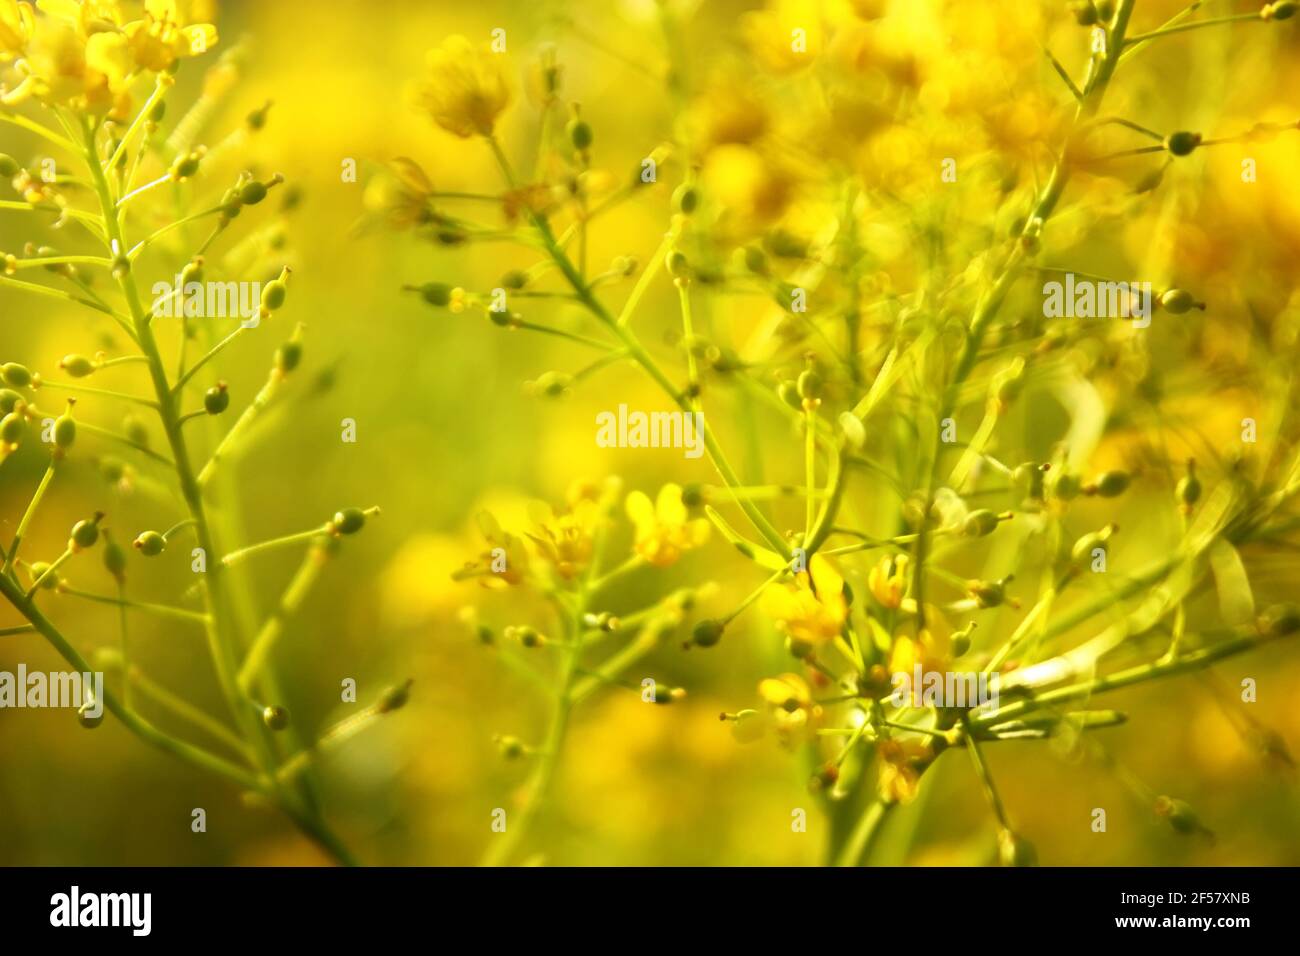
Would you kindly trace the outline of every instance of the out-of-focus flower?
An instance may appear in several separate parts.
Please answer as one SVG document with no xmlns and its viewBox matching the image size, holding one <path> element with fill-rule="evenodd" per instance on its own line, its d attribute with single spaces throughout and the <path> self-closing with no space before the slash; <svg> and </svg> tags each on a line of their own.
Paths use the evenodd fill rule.
<svg viewBox="0 0 1300 956">
<path fill-rule="evenodd" d="M 768 678 L 761 681 L 758 688 L 760 695 L 768 706 L 768 717 L 782 743 L 788 746 L 797 743 L 816 730 L 824 711 L 813 699 L 807 682 L 798 674 L 787 673 L 775 678 Z"/>
<path fill-rule="evenodd" d="M 708 192 L 731 220 L 729 224 L 735 231 L 744 232 L 765 226 L 781 216 L 790 201 L 793 191 L 793 178 L 782 168 L 758 151 L 747 146 L 736 144 L 727 144 L 714 149 L 707 158 L 701 176 Z"/>
<path fill-rule="evenodd" d="M 706 153 L 715 147 L 727 144 L 753 144 L 768 130 L 769 120 L 767 111 L 747 78 L 728 72 L 711 77 L 704 91 L 691 106 L 687 120 L 700 151 Z"/>
<path fill-rule="evenodd" d="M 600 505 L 590 498 L 580 498 L 558 514 L 545 504 L 535 503 L 529 507 L 537 529 L 528 535 L 537 547 L 540 555 L 564 580 L 572 580 L 586 568 L 592 556 L 594 534 L 600 519 Z"/>
<path fill-rule="evenodd" d="M 24 55 L 28 43 L 34 31 L 34 12 L 30 3 L 13 0 L 0 0 L 0 62 L 7 62 Z"/>
<path fill-rule="evenodd" d="M 889 609 L 895 609 L 900 606 L 907 584 L 907 570 L 911 559 L 906 555 L 901 554 L 883 557 L 868 573 L 868 587 L 872 594 L 880 604 Z"/>
<path fill-rule="evenodd" d="M 363 198 L 367 211 L 383 219 L 391 229 L 400 231 L 428 222 L 431 216 L 431 195 L 434 190 L 433 184 L 424 171 L 415 161 L 405 157 L 397 157 L 386 165 L 385 170 L 367 183 Z"/>
<path fill-rule="evenodd" d="M 760 607 L 766 615 L 776 620 L 778 628 L 793 641 L 814 648 L 840 634 L 847 615 L 847 602 L 843 594 L 844 580 L 832 560 L 818 553 L 809 560 L 809 571 L 798 574 L 792 584 L 771 586 L 765 590 L 760 600 Z"/>
<path fill-rule="evenodd" d="M 824 33 L 818 4 L 812 0 L 773 0 L 765 10 L 747 12 L 742 16 L 740 24 L 741 33 L 755 58 L 764 68 L 773 73 L 782 74 L 794 72 L 809 66 L 821 51 L 824 43 Z"/>
<path fill-rule="evenodd" d="M 123 30 L 129 39 L 132 54 L 141 68 L 155 72 L 167 70 L 179 59 L 201 55 L 217 44 L 218 36 L 215 26 L 209 23 L 191 23 L 185 20 L 177 0 L 145 0 L 145 17 L 127 24 Z"/>
<path fill-rule="evenodd" d="M 662 487 L 654 503 L 643 492 L 633 491 L 626 497 L 626 510 L 636 529 L 635 551 L 654 567 L 667 567 L 676 562 L 683 552 L 700 546 L 708 539 L 710 526 L 708 520 L 703 518 L 691 518 L 682 498 L 682 488 L 676 484 L 667 484 Z"/>
<path fill-rule="evenodd" d="M 418 108 L 428 113 L 438 125 L 464 139 L 474 135 L 491 136 L 497 119 L 511 101 L 511 89 L 499 54 L 475 46 L 463 36 L 452 35 L 428 54 L 426 75 L 415 87 L 415 98 Z"/>
<path fill-rule="evenodd" d="M 890 739 L 881 742 L 879 746 L 880 763 L 877 784 L 881 799 L 889 803 L 909 802 L 916 794 L 920 775 L 920 765 L 931 755 L 926 743 L 915 739 L 905 740 Z"/>
</svg>

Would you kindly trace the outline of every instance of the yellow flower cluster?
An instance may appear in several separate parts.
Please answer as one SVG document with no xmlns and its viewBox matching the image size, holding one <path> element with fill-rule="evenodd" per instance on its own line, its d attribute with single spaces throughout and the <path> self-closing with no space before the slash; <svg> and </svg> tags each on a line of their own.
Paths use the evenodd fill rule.
<svg viewBox="0 0 1300 956">
<path fill-rule="evenodd" d="M 10 106 L 31 98 L 50 104 L 96 115 L 128 116 L 131 108 L 129 85 L 140 74 L 169 72 L 179 60 L 205 53 L 219 41 L 213 24 L 190 22 L 177 0 L 146 0 L 141 17 L 129 20 L 118 0 L 39 0 L 35 7 L 22 0 L 0 0 L 0 63 L 4 64 L 0 101 Z"/>
</svg>

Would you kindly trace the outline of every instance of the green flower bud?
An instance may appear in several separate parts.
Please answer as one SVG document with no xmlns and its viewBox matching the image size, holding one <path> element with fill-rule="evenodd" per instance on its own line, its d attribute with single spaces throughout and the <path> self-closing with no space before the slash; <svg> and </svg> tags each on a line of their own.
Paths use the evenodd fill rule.
<svg viewBox="0 0 1300 956">
<path fill-rule="evenodd" d="M 672 197 L 672 201 L 674 210 L 684 215 L 692 215 L 698 206 L 699 198 L 698 190 L 690 184 L 684 183 L 676 188 Z"/>
<path fill-rule="evenodd" d="M 1072 560 L 1079 566 L 1089 566 L 1094 558 L 1094 551 L 1100 548 L 1104 554 L 1108 554 L 1108 541 L 1111 536 L 1118 528 L 1116 524 L 1111 524 L 1096 532 L 1090 532 L 1078 538 L 1071 550 Z"/>
<path fill-rule="evenodd" d="M 166 542 L 162 534 L 155 531 L 144 531 L 133 542 L 134 547 L 146 557 L 153 557 L 162 553 L 166 546 Z"/>
<path fill-rule="evenodd" d="M 285 266 L 278 278 L 266 284 L 262 289 L 261 302 L 262 314 L 267 315 L 281 308 L 284 304 L 287 293 L 287 281 L 291 271 Z"/>
<path fill-rule="evenodd" d="M 359 508 L 347 508 L 336 513 L 330 523 L 331 529 L 335 534 L 346 535 L 354 534 L 362 529 L 366 521 L 366 514 Z"/>
<path fill-rule="evenodd" d="M 1183 314 L 1198 305 L 1190 292 L 1180 289 L 1171 289 L 1162 293 L 1159 299 L 1160 306 L 1167 312 L 1171 314 Z"/>
<path fill-rule="evenodd" d="M 1201 497 L 1202 485 L 1195 473 L 1195 459 L 1187 459 L 1187 474 L 1177 482 L 1175 494 L 1185 514 L 1190 513 Z"/>
<path fill-rule="evenodd" d="M 528 277 L 527 273 L 521 270 L 510 270 L 501 277 L 500 283 L 503 288 L 510 290 L 520 290 L 525 288 L 528 283 Z"/>
<path fill-rule="evenodd" d="M 103 555 L 103 563 L 105 568 L 117 581 L 121 582 L 125 579 L 126 561 L 126 552 L 106 530 L 105 535 L 105 545 Z"/>
<path fill-rule="evenodd" d="M 97 543 L 99 536 L 98 524 L 103 515 L 96 515 L 95 519 L 78 521 L 73 527 L 70 535 L 69 546 L 74 552 L 89 549 Z"/>
<path fill-rule="evenodd" d="M 806 369 L 799 376 L 796 383 L 797 393 L 802 400 L 814 400 L 820 396 L 822 388 L 822 380 L 820 375 L 812 369 Z"/>
<path fill-rule="evenodd" d="M 1169 135 L 1164 141 L 1165 149 L 1175 156 L 1186 156 L 1195 150 L 1202 140 L 1201 134 L 1187 131 L 1179 131 Z"/>
<path fill-rule="evenodd" d="M 744 266 L 751 272 L 758 275 L 767 275 L 769 267 L 767 257 L 760 246 L 750 244 L 743 249 Z"/>
<path fill-rule="evenodd" d="M 54 442 L 58 450 L 65 450 L 74 444 L 77 430 L 75 421 L 71 415 L 71 401 L 68 410 L 55 421 L 54 434 Z"/>
<path fill-rule="evenodd" d="M 1072 500 L 1078 496 L 1082 489 L 1082 483 L 1079 477 L 1074 473 L 1062 470 L 1057 476 L 1053 486 L 1053 493 L 1059 500 L 1066 501 Z"/>
<path fill-rule="evenodd" d="M 524 744 L 516 737 L 509 735 L 498 735 L 495 739 L 499 752 L 504 759 L 512 761 L 519 759 L 525 755 L 526 751 Z"/>
<path fill-rule="evenodd" d="M 17 446 L 21 441 L 26 431 L 26 421 L 19 413 L 11 412 L 0 419 L 0 445 L 9 446 Z"/>
<path fill-rule="evenodd" d="M 701 647 L 709 647 L 718 643 L 725 631 L 725 623 L 715 619 L 706 619 L 698 622 L 693 629 L 692 636 L 693 643 Z"/>
<path fill-rule="evenodd" d="M 688 280 L 691 274 L 689 261 L 685 255 L 678 250 L 674 249 L 668 255 L 665 262 L 667 270 L 674 279 L 681 279 Z"/>
<path fill-rule="evenodd" d="M 265 725 L 272 731 L 280 731 L 286 729 L 289 724 L 289 713 L 285 708 L 277 706 L 266 706 L 262 711 L 262 719 Z"/>
<path fill-rule="evenodd" d="M 696 482 L 692 482 L 682 486 L 682 503 L 689 509 L 693 510 L 703 507 L 707 502 L 707 498 L 703 485 Z"/>
<path fill-rule="evenodd" d="M 0 390 L 0 415 L 7 415 L 14 411 L 18 402 L 22 400 L 22 396 L 17 392 L 6 388 Z"/>
<path fill-rule="evenodd" d="M 0 375 L 7 384 L 16 388 L 25 388 L 31 385 L 33 376 L 30 371 L 24 366 L 14 363 L 7 363 L 0 367 Z"/>
<path fill-rule="evenodd" d="M 791 380 L 786 380 L 778 384 L 777 391 L 778 395 L 785 404 L 797 410 L 802 410 L 802 400 L 799 394 L 797 383 Z"/>
<path fill-rule="evenodd" d="M 681 688 L 673 688 L 655 681 L 653 692 L 653 703 L 663 706 L 673 703 L 682 699 L 686 696 L 685 690 Z"/>
<path fill-rule="evenodd" d="M 244 205 L 256 205 L 265 199 L 268 191 L 265 184 L 254 180 L 243 185 L 240 189 L 238 195 L 239 202 Z"/>
<path fill-rule="evenodd" d="M 178 156 L 173 162 L 170 168 L 169 173 L 172 179 L 179 181 L 192 177 L 197 173 L 203 154 L 203 150 L 195 150 Z"/>
<path fill-rule="evenodd" d="M 953 658 L 959 658 L 963 656 L 969 651 L 971 644 L 971 632 L 976 628 L 976 624 L 973 622 L 963 629 L 955 632 L 950 636 L 950 647 Z"/>
<path fill-rule="evenodd" d="M 14 177 L 19 171 L 21 167 L 13 157 L 7 154 L 0 153 L 0 177 L 7 179 Z"/>
<path fill-rule="evenodd" d="M 524 625 L 512 629 L 508 629 L 508 635 L 518 639 L 521 645 L 527 648 L 534 648 L 543 643 L 543 638 L 536 630 L 530 626 Z"/>
<path fill-rule="evenodd" d="M 76 354 L 68 354 L 59 363 L 61 368 L 74 378 L 83 378 L 93 373 L 97 369 L 92 360 L 84 356 Z"/>
<path fill-rule="evenodd" d="M 250 130 L 259 131 L 264 128 L 272 102 L 268 100 L 263 106 L 249 113 L 246 117 L 246 122 Z"/>
<path fill-rule="evenodd" d="M 986 536 L 996 529 L 999 523 L 998 515 L 987 509 L 979 509 L 968 514 L 962 526 L 962 534 L 967 537 L 976 538 Z"/>
<path fill-rule="evenodd" d="M 1112 470 L 1104 473 L 1094 480 L 1085 491 L 1103 497 L 1115 497 L 1121 494 L 1129 487 L 1131 478 L 1128 472 L 1120 470 Z"/>
<path fill-rule="evenodd" d="M 1013 574 L 1009 574 L 1000 580 L 992 582 L 979 580 L 968 582 L 968 593 L 973 597 L 980 608 L 986 609 L 999 606 L 1006 601 L 1005 589 L 1007 584 L 1015 579 Z"/>
<path fill-rule="evenodd" d="M 1282 21 L 1290 18 L 1295 15 L 1300 6 L 1295 0 L 1279 0 L 1277 2 L 1266 5 L 1260 12 L 1261 19 Z"/>
<path fill-rule="evenodd" d="M 584 151 L 590 148 L 593 140 L 593 132 L 589 124 L 584 120 L 575 118 L 568 123 L 566 133 L 575 150 Z"/>
<path fill-rule="evenodd" d="M 1078 0 L 1070 5 L 1070 9 L 1076 20 L 1080 26 L 1092 26 L 1098 22 L 1098 13 L 1096 8 L 1090 0 Z"/>
<path fill-rule="evenodd" d="M 276 351 L 274 360 L 276 368 L 283 373 L 287 374 L 295 370 L 300 363 L 302 355 L 302 347 L 300 343 L 292 341 L 283 344 Z"/>
<path fill-rule="evenodd" d="M 52 590 L 61 582 L 57 571 L 51 572 L 51 565 L 46 562 L 33 562 L 29 569 L 33 585 L 39 580 L 41 590 Z"/>
<path fill-rule="evenodd" d="M 387 688 L 381 695 L 376 707 L 379 713 L 387 713 L 401 708 L 408 702 L 410 690 L 413 681 L 409 679 L 402 684 Z"/>
<path fill-rule="evenodd" d="M 219 382 L 206 391 L 204 397 L 204 409 L 210 415 L 218 415 L 222 413 L 229 407 L 230 401 L 227 383 Z"/>
<path fill-rule="evenodd" d="M 96 729 L 102 724 L 104 716 L 103 710 L 100 709 L 98 715 L 91 715 L 90 711 L 94 706 L 93 701 L 82 705 L 78 710 L 78 719 L 82 727 L 89 729 Z"/>
<path fill-rule="evenodd" d="M 438 307 L 444 307 L 450 304 L 452 288 L 448 284 L 437 282 L 428 282 L 417 289 L 428 304 Z"/>
<path fill-rule="evenodd" d="M 1186 835 L 1202 831 L 1203 827 L 1191 807 L 1184 801 L 1161 794 L 1155 801 L 1154 808 L 1157 815 L 1167 820 L 1176 832 Z"/>
</svg>

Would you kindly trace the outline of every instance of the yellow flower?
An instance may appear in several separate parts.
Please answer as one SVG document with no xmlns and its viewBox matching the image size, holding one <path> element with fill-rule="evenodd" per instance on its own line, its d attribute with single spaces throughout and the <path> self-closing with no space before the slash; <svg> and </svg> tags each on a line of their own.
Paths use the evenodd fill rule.
<svg viewBox="0 0 1300 956">
<path fill-rule="evenodd" d="M 889 803 L 900 803 L 910 801 L 917 792 L 921 767 L 931 755 L 929 747 L 923 742 L 915 740 L 901 741 L 892 739 L 881 742 L 879 749 L 881 759 L 877 784 L 881 799 Z"/>
<path fill-rule="evenodd" d="M 211 23 L 185 24 L 176 0 L 146 0 L 146 14 L 144 18 L 127 24 L 124 29 L 136 62 L 141 68 L 155 72 L 161 72 L 171 67 L 177 59 L 201 55 L 217 44 L 218 38 L 216 29 Z"/>
<path fill-rule="evenodd" d="M 34 31 L 34 12 L 30 3 L 13 0 L 0 0 L 0 62 L 7 62 L 25 54 L 27 46 Z"/>
<path fill-rule="evenodd" d="M 405 157 L 398 157 L 387 164 L 387 169 L 368 183 L 363 196 L 363 202 L 367 210 L 383 218 L 389 227 L 399 231 L 429 222 L 432 218 L 431 196 L 435 188 L 424 171 L 415 161 Z"/>
<path fill-rule="evenodd" d="M 906 554 L 883 557 L 871 570 L 868 575 L 868 587 L 872 594 L 880 604 L 889 609 L 895 609 L 900 606 L 907 584 L 907 569 L 911 559 Z"/>
<path fill-rule="evenodd" d="M 590 498 L 580 498 L 571 502 L 568 509 L 557 514 L 543 503 L 532 503 L 530 510 L 536 524 L 536 532 L 528 535 L 537 547 L 541 557 L 554 568 L 562 579 L 571 580 L 580 574 L 588 565 L 592 555 L 594 533 L 600 520 L 601 506 L 599 502 Z"/>
<path fill-rule="evenodd" d="M 768 717 L 781 741 L 788 746 L 798 742 L 816 730 L 821 721 L 823 710 L 813 699 L 807 682 L 797 674 L 787 673 L 775 678 L 766 678 L 759 683 L 759 693 L 768 706 Z"/>
<path fill-rule="evenodd" d="M 724 144 L 711 151 L 700 175 L 709 193 L 725 210 L 736 232 L 743 233 L 765 226 L 782 215 L 790 201 L 793 191 L 793 180 L 785 170 L 752 148 L 737 144 Z"/>
<path fill-rule="evenodd" d="M 464 36 L 452 35 L 427 55 L 427 75 L 415 88 L 416 105 L 428 113 L 439 126 L 462 138 L 478 135 L 489 136 L 493 131 L 496 120 L 511 100 L 511 89 L 499 55 L 487 49 L 476 48 Z"/>
<path fill-rule="evenodd" d="M 802 69 L 810 64 L 821 50 L 824 40 L 820 14 L 815 0 L 774 0 L 767 9 L 745 13 L 740 20 L 741 33 L 755 58 L 761 66 L 773 73 L 786 74 Z"/>
<path fill-rule="evenodd" d="M 765 590 L 760 600 L 760 606 L 764 613 L 777 621 L 777 627 L 793 641 L 814 647 L 839 635 L 847 615 L 847 603 L 843 594 L 844 580 L 831 560 L 816 553 L 809 561 L 809 571 L 798 574 L 794 583 L 787 585 L 773 585 Z"/>
<path fill-rule="evenodd" d="M 682 500 L 682 488 L 675 484 L 667 484 L 660 489 L 655 505 L 644 492 L 634 491 L 627 496 L 625 508 L 636 529 L 635 551 L 648 562 L 657 567 L 667 567 L 676 562 L 683 552 L 702 545 L 709 536 L 709 522 L 703 518 L 690 519 L 688 510 Z"/>
</svg>

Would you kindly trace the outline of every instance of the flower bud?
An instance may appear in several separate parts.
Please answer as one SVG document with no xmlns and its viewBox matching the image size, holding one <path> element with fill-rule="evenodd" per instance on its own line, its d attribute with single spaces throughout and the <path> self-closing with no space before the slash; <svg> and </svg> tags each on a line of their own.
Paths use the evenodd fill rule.
<svg viewBox="0 0 1300 956">
<path fill-rule="evenodd" d="M 278 278 L 268 283 L 263 287 L 261 297 L 261 311 L 264 316 L 269 315 L 283 306 L 287 293 L 287 282 L 291 269 L 284 267 Z"/>
<path fill-rule="evenodd" d="M 105 530 L 105 545 L 103 553 L 103 563 L 106 570 L 120 583 L 125 580 L 126 560 L 126 553 L 111 535 Z"/>
<path fill-rule="evenodd" d="M 1131 478 L 1128 472 L 1121 470 L 1111 470 L 1103 473 L 1084 489 L 1086 494 L 1109 498 L 1122 494 L 1129 486 Z"/>
<path fill-rule="evenodd" d="M 444 283 L 430 281 L 417 288 L 426 303 L 438 307 L 445 307 L 451 302 L 451 286 Z"/>
<path fill-rule="evenodd" d="M 300 363 L 302 355 L 302 345 L 294 340 L 283 344 L 276 350 L 274 359 L 276 368 L 282 373 L 287 374 L 295 370 Z"/>
<path fill-rule="evenodd" d="M 1006 601 L 1005 589 L 1007 584 L 1014 580 L 1014 574 L 1009 574 L 997 581 L 991 581 L 976 580 L 968 583 L 968 592 L 980 608 L 986 609 L 999 606 Z"/>
<path fill-rule="evenodd" d="M 796 383 L 797 394 L 804 401 L 814 400 L 820 396 L 822 388 L 822 380 L 820 375 L 812 369 L 806 369 L 799 376 Z"/>
<path fill-rule="evenodd" d="M 1186 156 L 1195 150 L 1202 140 L 1201 134 L 1187 131 L 1179 131 L 1169 135 L 1164 141 L 1164 148 L 1175 156 Z"/>
<path fill-rule="evenodd" d="M 1203 827 L 1190 805 L 1184 801 L 1161 794 L 1155 801 L 1154 808 L 1157 815 L 1167 820 L 1176 832 L 1183 834 L 1191 834 L 1201 831 Z"/>
<path fill-rule="evenodd" d="M 1280 1 L 1268 4 L 1260 12 L 1261 19 L 1282 21 L 1290 18 L 1295 15 L 1300 6 L 1295 0 L 1278 0 Z"/>
<path fill-rule="evenodd" d="M 965 655 L 969 651 L 971 644 L 971 632 L 978 626 L 972 621 L 966 628 L 952 633 L 950 637 L 950 643 L 951 653 L 954 658 L 959 658 Z"/>
<path fill-rule="evenodd" d="M 65 413 L 56 419 L 54 429 L 54 441 L 57 450 L 63 451 L 72 446 L 76 438 L 76 424 L 71 414 L 72 404 L 71 400 Z"/>
<path fill-rule="evenodd" d="M 13 412 L 23 397 L 17 392 L 6 388 L 0 390 L 0 415 L 7 415 Z"/>
<path fill-rule="evenodd" d="M 14 158 L 8 154 L 0 153 L 0 177 L 7 179 L 14 177 L 20 171 L 20 166 Z"/>
<path fill-rule="evenodd" d="M 266 184 L 253 180 L 243 185 L 237 194 L 239 202 L 243 205 L 256 205 L 265 199 L 268 191 Z"/>
<path fill-rule="evenodd" d="M 15 412 L 11 412 L 0 419 L 0 445 L 5 449 L 9 449 L 20 444 L 26 430 L 26 422 L 22 415 Z"/>
<path fill-rule="evenodd" d="M 33 584 L 39 581 L 41 590 L 52 590 L 61 582 L 57 571 L 51 571 L 51 565 L 46 562 L 33 562 L 29 568 L 30 573 Z"/>
<path fill-rule="evenodd" d="M 1052 487 L 1055 497 L 1063 501 L 1070 501 L 1079 495 L 1082 485 L 1080 478 L 1075 473 L 1063 470 L 1057 474 Z"/>
<path fill-rule="evenodd" d="M 969 513 L 963 523 L 961 532 L 964 536 L 976 538 L 986 536 L 996 529 L 999 522 L 998 516 L 989 509 L 980 509 Z"/>
<path fill-rule="evenodd" d="M 1072 560 L 1079 566 L 1089 566 L 1094 558 L 1094 551 L 1100 548 L 1104 554 L 1108 553 L 1108 540 L 1114 532 L 1118 530 L 1118 526 L 1112 523 L 1097 532 L 1091 532 L 1080 537 L 1073 546 L 1071 553 Z"/>
<path fill-rule="evenodd" d="M 1183 314 L 1198 305 L 1190 292 L 1180 289 L 1171 289 L 1162 293 L 1159 299 L 1160 306 L 1167 312 L 1171 314 Z"/>
<path fill-rule="evenodd" d="M 164 537 L 158 532 L 150 530 L 141 533 L 133 542 L 133 546 L 146 557 L 153 557 L 162 553 L 166 545 Z"/>
<path fill-rule="evenodd" d="M 576 118 L 567 123 L 566 134 L 576 151 L 585 151 L 590 148 L 593 140 L 593 133 L 589 124 L 584 120 Z"/>
<path fill-rule="evenodd" d="M 672 197 L 672 201 L 674 210 L 684 215 L 692 215 L 698 206 L 699 196 L 698 190 L 692 185 L 684 183 L 676 188 Z"/>
<path fill-rule="evenodd" d="M 78 709 L 78 719 L 82 727 L 89 729 L 94 729 L 98 727 L 102 724 L 104 715 L 101 708 L 97 715 L 93 715 L 89 712 L 96 707 L 94 702 L 90 701 L 81 705 Z"/>
<path fill-rule="evenodd" d="M 1186 467 L 1188 472 L 1176 485 L 1175 493 L 1184 514 L 1189 514 L 1201 497 L 1202 485 L 1195 472 L 1195 459 L 1188 459 Z"/>
<path fill-rule="evenodd" d="M 701 647 L 709 647 L 717 644 L 723 635 L 725 628 L 725 622 L 715 619 L 706 619 L 698 622 L 693 629 L 692 636 L 693 643 Z"/>
<path fill-rule="evenodd" d="M 802 407 L 802 400 L 799 394 L 797 383 L 792 380 L 781 381 L 777 388 L 777 392 L 782 401 L 793 409 L 800 410 Z"/>
<path fill-rule="evenodd" d="M 7 384 L 16 388 L 24 388 L 30 386 L 33 378 L 31 372 L 24 366 L 14 363 L 7 363 L 0 367 L 0 376 Z"/>
<path fill-rule="evenodd" d="M 172 179 L 180 181 L 193 177 L 197 173 L 204 151 L 200 148 L 177 156 L 169 170 L 169 174 Z"/>
<path fill-rule="evenodd" d="M 526 752 L 523 742 L 513 735 L 498 735 L 494 740 L 503 759 L 512 761 L 523 757 Z"/>
<path fill-rule="evenodd" d="M 95 545 L 99 537 L 98 523 L 102 518 L 102 513 L 96 515 L 93 519 L 78 521 L 72 528 L 69 541 L 69 549 L 76 552 L 88 549 Z"/>
<path fill-rule="evenodd" d="M 401 708 L 408 702 L 410 690 L 413 680 L 409 679 L 402 684 L 387 688 L 381 695 L 376 707 L 379 713 L 387 713 Z"/>
<path fill-rule="evenodd" d="M 230 401 L 227 383 L 219 382 L 206 391 L 204 397 L 204 409 L 210 415 L 218 415 L 222 413 L 229 407 Z"/>
<path fill-rule="evenodd" d="M 289 724 L 289 713 L 285 708 L 277 706 L 266 706 L 262 711 L 262 719 L 265 725 L 272 731 L 280 731 L 286 729 Z"/>
<path fill-rule="evenodd" d="M 74 378 L 83 378 L 93 373 L 97 369 L 92 360 L 84 356 L 76 354 L 68 354 L 58 363 L 62 369 Z"/>
<path fill-rule="evenodd" d="M 330 523 L 332 533 L 340 535 L 351 535 L 361 530 L 366 520 L 365 512 L 357 508 L 347 508 L 336 513 Z"/>
<path fill-rule="evenodd" d="M 1078 0 L 1070 5 L 1070 9 L 1079 26 L 1092 26 L 1098 22 L 1098 13 L 1096 8 L 1090 0 Z"/>
<path fill-rule="evenodd" d="M 665 262 L 667 270 L 674 279 L 690 279 L 690 262 L 685 255 L 678 250 L 674 249 L 668 255 Z"/>
</svg>

